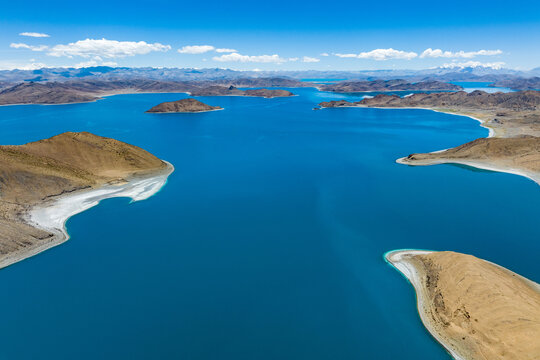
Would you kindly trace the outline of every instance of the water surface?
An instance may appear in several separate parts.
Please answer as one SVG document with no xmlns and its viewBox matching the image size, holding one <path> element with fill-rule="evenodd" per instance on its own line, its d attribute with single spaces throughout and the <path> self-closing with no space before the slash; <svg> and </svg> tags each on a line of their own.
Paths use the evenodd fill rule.
<svg viewBox="0 0 540 360">
<path fill-rule="evenodd" d="M 195 114 L 145 114 L 147 109 L 159 103 L 184 98 L 186 94 L 146 94 L 113 96 L 94 103 L 56 106 L 0 106 L 0 144 L 19 144 L 68 131 L 88 131 L 138 145 L 173 163 L 176 169 L 163 191 L 148 200 L 130 204 L 128 199 L 110 199 L 68 221 L 71 241 L 0 271 L 2 320 L 0 324 L 0 359 L 240 359 L 342 359 L 446 359 L 450 358 L 423 328 L 416 312 L 413 291 L 402 277 L 382 260 L 387 250 L 406 248 L 461 251 L 494 261 L 538 282 L 540 191 L 532 181 L 510 174 L 470 171 L 455 166 L 411 167 L 395 164 L 394 159 L 412 153 L 447 148 L 488 134 L 472 119 L 423 110 L 337 109 L 311 110 L 318 102 L 342 96 L 355 101 L 358 95 L 320 93 L 312 89 L 291 89 L 298 97 L 271 99 L 232 97 L 202 97 L 203 102 L 224 107 L 223 111 Z"/>
</svg>

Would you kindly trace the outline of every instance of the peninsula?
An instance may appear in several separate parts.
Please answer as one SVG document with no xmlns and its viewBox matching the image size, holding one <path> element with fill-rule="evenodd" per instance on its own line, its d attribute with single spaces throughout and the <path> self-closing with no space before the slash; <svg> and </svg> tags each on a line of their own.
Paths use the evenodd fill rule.
<svg viewBox="0 0 540 360">
<path fill-rule="evenodd" d="M 112 139 L 98 136 L 85 132 L 78 133 L 68 132 L 46 139 L 22 145 L 0 146 L 0 268 L 24 259 L 66 241 L 69 237 L 64 227 L 65 221 L 71 216 L 97 204 L 100 200 L 112 197 L 126 196 L 136 200 L 142 200 L 154 194 L 164 185 L 168 176 L 173 170 L 172 166 L 140 148 Z"/>
<path fill-rule="evenodd" d="M 7 83 L 0 87 L 0 105 L 27 104 L 57 104 L 80 103 L 96 101 L 104 96 L 119 94 L 144 93 L 188 93 L 194 96 L 252 96 L 269 98 L 276 97 L 284 97 L 293 95 L 290 91 L 277 89 L 258 89 L 261 86 L 289 86 L 304 87 L 309 85 L 309 83 L 280 78 L 259 78 L 255 79 L 247 78 L 245 79 L 201 81 L 177 81 L 142 79 L 108 80 L 77 80 L 46 82 L 24 82 L 8 85 Z M 236 86 L 249 87 L 258 87 L 255 89 L 239 90 Z"/>
<path fill-rule="evenodd" d="M 496 87 L 506 87 L 510 88 L 514 90 L 540 90 L 540 77 L 533 77 L 529 78 L 520 78 L 504 79 L 496 81 L 489 86 Z"/>
<path fill-rule="evenodd" d="M 405 276 L 415 288 L 419 315 L 428 331 L 439 341 L 456 360 L 491 360 L 496 359 L 515 360 L 540 359 L 540 285 L 493 263 L 468 255 L 452 252 L 440 252 L 405 250 L 388 252 L 385 256 L 386 260 Z"/>
<path fill-rule="evenodd" d="M 400 79 L 396 79 L 394 80 L 384 80 L 362 81 L 345 81 L 319 86 L 319 90 L 343 93 L 352 92 L 379 92 L 402 91 L 458 91 L 464 89 L 460 86 L 440 81 L 424 81 L 413 83 Z"/>
<path fill-rule="evenodd" d="M 218 106 L 211 106 L 204 103 L 198 100 L 191 98 L 187 98 L 181 100 L 169 102 L 164 102 L 155 106 L 145 112 L 152 113 L 193 113 L 213 111 L 218 110 L 222 110 L 222 108 Z"/>
<path fill-rule="evenodd" d="M 490 129 L 490 137 L 483 139 L 479 139 L 455 148 L 426 154 L 412 154 L 396 161 L 400 163 L 411 165 L 428 165 L 446 163 L 457 163 L 484 169 L 519 174 L 540 183 L 540 91 L 525 91 L 509 93 L 488 93 L 481 91 L 475 91 L 470 93 L 463 92 L 443 93 L 420 93 L 405 97 L 401 97 L 394 95 L 379 95 L 356 102 L 349 102 L 344 100 L 325 102 L 318 104 L 324 108 L 347 107 L 413 108 L 422 108 L 471 117 L 481 122 L 482 126 Z"/>
</svg>

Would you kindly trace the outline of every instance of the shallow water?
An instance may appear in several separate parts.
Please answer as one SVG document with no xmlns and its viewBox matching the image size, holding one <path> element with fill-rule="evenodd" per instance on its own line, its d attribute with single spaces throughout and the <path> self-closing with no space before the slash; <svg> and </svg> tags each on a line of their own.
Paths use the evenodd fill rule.
<svg viewBox="0 0 540 360">
<path fill-rule="evenodd" d="M 540 274 L 538 266 L 540 197 L 537 184 L 516 175 L 466 170 L 457 166 L 407 167 L 393 161 L 412 152 L 424 152 L 451 147 L 488 134 L 474 119 L 421 110 L 341 109 L 311 110 L 317 103 L 337 96 L 308 89 L 292 89 L 301 96 L 279 99 L 228 97 L 201 97 L 201 101 L 226 108 L 222 111 L 196 114 L 147 114 L 143 112 L 157 103 L 184 98 L 186 94 L 146 94 L 114 96 L 94 103 L 53 106 L 0 106 L 0 144 L 18 144 L 69 131 L 88 131 L 136 144 L 173 163 L 177 169 L 162 192 L 147 200 L 130 204 L 128 199 L 111 199 L 67 222 L 71 241 L 0 271 L 2 320 L 0 324 L 0 359 L 137 359 L 160 358 L 195 359 L 446 359 L 450 358 L 424 329 L 416 313 L 413 290 L 399 274 L 383 261 L 382 254 L 391 249 L 410 248 L 462 251 L 488 259 L 539 282 Z M 365 95 L 339 95 L 355 100 Z"/>
</svg>

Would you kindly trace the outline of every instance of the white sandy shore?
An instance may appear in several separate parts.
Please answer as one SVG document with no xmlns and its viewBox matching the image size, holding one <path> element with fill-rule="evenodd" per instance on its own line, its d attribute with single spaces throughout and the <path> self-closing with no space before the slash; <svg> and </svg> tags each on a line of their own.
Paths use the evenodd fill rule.
<svg viewBox="0 0 540 360">
<path fill-rule="evenodd" d="M 415 163 L 406 162 L 406 157 L 403 157 L 396 160 L 397 163 L 414 166 L 424 166 L 442 164 L 460 164 L 484 170 L 507 173 L 525 177 L 535 182 L 540 186 L 540 174 L 533 172 L 526 172 L 522 170 L 508 167 L 498 166 L 494 164 L 486 164 L 474 161 L 448 159 L 446 160 L 443 159 L 423 162 L 416 161 Z M 468 117 L 479 122 L 481 127 L 483 127 L 489 130 L 488 138 L 495 136 L 495 131 L 486 125 L 484 121 L 471 115 L 459 113 L 443 111 L 438 109 L 411 107 L 392 108 L 380 107 L 376 107 L 379 109 L 420 109 L 433 111 L 453 115 Z M 431 152 L 432 153 L 439 153 L 448 149 L 444 149 Z"/>
<path fill-rule="evenodd" d="M 423 294 L 423 289 L 421 277 L 417 270 L 409 259 L 417 255 L 428 254 L 434 251 L 420 250 L 397 250 L 388 252 L 384 256 L 386 261 L 403 274 L 414 287 L 416 294 L 418 313 L 425 327 L 430 333 L 446 350 L 455 360 L 467 360 L 455 352 L 455 350 L 451 349 L 437 333 L 430 322 L 428 320 L 428 313 Z"/>
<path fill-rule="evenodd" d="M 444 164 L 457 164 L 469 166 L 475 168 L 497 172 L 507 173 L 517 175 L 525 177 L 531 180 L 540 185 L 540 174 L 533 172 L 526 172 L 522 170 L 508 167 L 498 166 L 491 164 L 482 163 L 474 161 L 460 160 L 451 159 L 417 160 L 413 163 L 406 161 L 407 157 L 396 159 L 396 163 L 413 166 L 426 166 Z M 438 150 L 430 153 L 439 153 L 446 150 Z"/>
<path fill-rule="evenodd" d="M 99 204 L 101 200 L 118 197 L 128 197 L 135 201 L 145 200 L 154 195 L 166 184 L 168 177 L 174 170 L 173 165 L 167 162 L 167 168 L 157 175 L 139 176 L 131 178 L 125 183 L 118 185 L 105 185 L 97 189 L 83 190 L 53 198 L 44 203 L 30 209 L 24 218 L 28 224 L 54 234 L 47 243 L 24 251 L 24 253 L 16 253 L 11 256 L 3 258 L 0 262 L 0 269 L 27 258 L 67 241 L 69 237 L 66 227 L 66 223 L 69 218 Z"/>
</svg>

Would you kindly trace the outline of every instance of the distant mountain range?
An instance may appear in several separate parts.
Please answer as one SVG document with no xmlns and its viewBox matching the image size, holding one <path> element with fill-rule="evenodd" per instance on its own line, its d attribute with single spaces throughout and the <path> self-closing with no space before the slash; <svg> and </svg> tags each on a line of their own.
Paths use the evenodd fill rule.
<svg viewBox="0 0 540 360">
<path fill-rule="evenodd" d="M 97 66 L 82 68 L 45 68 L 37 70 L 0 70 L 0 87 L 7 87 L 6 83 L 26 81 L 43 82 L 55 81 L 59 82 L 77 79 L 112 80 L 126 80 L 141 79 L 167 81 L 193 81 L 216 80 L 228 80 L 238 78 L 257 78 L 284 77 L 293 79 L 330 80 L 373 80 L 406 79 L 412 82 L 435 80 L 440 81 L 475 81 L 492 82 L 522 78 L 531 78 L 540 75 L 540 68 L 527 71 L 519 71 L 505 68 L 471 67 L 438 68 L 421 70 L 370 70 L 348 71 L 320 71 L 316 70 L 298 71 L 239 71 L 227 69 L 213 68 L 198 69 L 192 68 L 138 68 Z"/>
<path fill-rule="evenodd" d="M 135 68 L 120 67 L 116 68 L 101 66 L 82 68 L 45 68 L 38 70 L 20 70 L 0 71 L 0 105 L 11 104 L 56 104 L 94 101 L 104 95 L 112 94 L 142 92 L 185 92 L 197 96 L 220 95 L 234 95 L 271 97 L 278 96 L 290 96 L 290 93 L 277 94 L 275 90 L 250 90 L 246 92 L 236 88 L 316 87 L 323 91 L 342 92 L 377 91 L 458 91 L 463 88 L 450 82 L 470 81 L 487 82 L 490 86 L 507 87 L 517 90 L 540 89 L 540 78 L 531 74 L 540 73 L 540 67 L 525 73 L 506 69 L 493 69 L 480 67 L 456 69 L 402 70 L 358 71 L 240 71 L 225 69 Z"/>
</svg>

